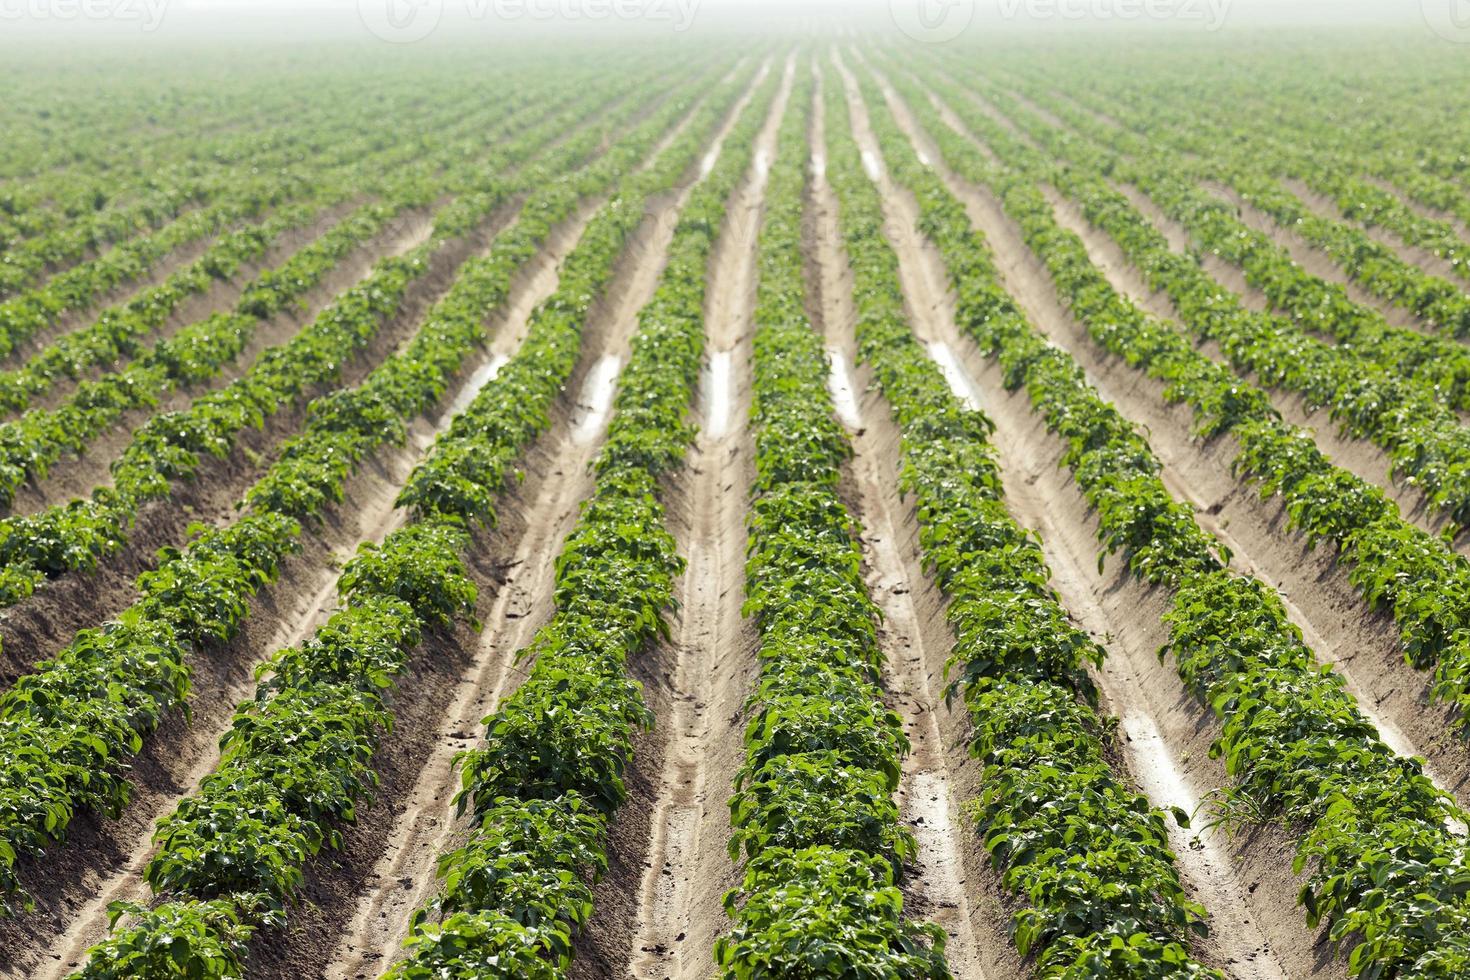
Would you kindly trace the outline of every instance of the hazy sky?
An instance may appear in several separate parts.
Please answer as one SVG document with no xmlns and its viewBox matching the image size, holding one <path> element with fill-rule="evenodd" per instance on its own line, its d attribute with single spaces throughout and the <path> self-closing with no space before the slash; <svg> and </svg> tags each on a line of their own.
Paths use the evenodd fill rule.
<svg viewBox="0 0 1470 980">
<path fill-rule="evenodd" d="M 527 32 L 565 31 L 607 33 L 626 31 L 696 34 L 774 26 L 784 29 L 835 29 L 842 24 L 897 29 L 935 41 L 999 30 L 1073 31 L 1088 28 L 1169 29 L 1202 32 L 1294 24 L 1327 28 L 1388 22 L 1458 41 L 1470 36 L 1470 0 L 856 0 L 498 0 L 0 0 L 0 37 L 20 39 L 40 34 L 75 38 L 95 35 L 170 38 L 206 35 L 314 39 L 330 36 L 353 39 L 401 41 L 472 36 L 511 36 Z"/>
</svg>

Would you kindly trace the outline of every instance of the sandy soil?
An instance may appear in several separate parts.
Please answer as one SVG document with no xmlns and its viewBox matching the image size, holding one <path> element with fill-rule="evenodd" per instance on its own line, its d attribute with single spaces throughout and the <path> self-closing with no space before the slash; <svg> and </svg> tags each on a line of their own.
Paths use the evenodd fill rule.
<svg viewBox="0 0 1470 980">
<path fill-rule="evenodd" d="M 601 442 L 617 377 L 642 308 L 655 290 L 677 215 L 693 184 L 690 180 L 676 192 L 649 202 L 647 218 L 620 260 L 613 282 L 589 319 L 578 369 L 567 390 L 578 394 L 560 406 L 555 424 L 530 453 L 526 481 L 503 510 L 497 539 L 485 553 L 502 555 L 505 579 L 482 614 L 483 633 L 467 645 L 467 663 L 453 683 L 438 695 L 440 732 L 419 754 L 412 779 L 397 795 L 369 861 L 355 870 L 353 880 L 337 901 L 329 924 L 293 965 L 298 970 L 311 963 L 325 977 L 373 977 L 385 970 L 403 945 L 410 913 L 427 899 L 435 886 L 434 863 L 466 830 L 449 803 L 460 782 L 452 757 L 479 737 L 480 721 L 523 680 L 530 665 L 513 659 L 552 613 L 553 563 L 592 485 L 589 466 Z M 522 338 L 503 330 L 493 352 L 508 357 Z M 537 274 L 542 297 L 555 290 L 555 264 Z M 285 965 L 278 971 L 259 971 L 260 976 L 300 976 Z M 534 304 L 528 301 L 517 313 L 523 326 Z M 614 830 L 615 842 L 628 818 L 623 814 Z M 732 112 L 718 138 L 722 140 L 736 117 Z M 606 908 L 599 895 L 599 916 Z"/>
<path fill-rule="evenodd" d="M 1122 717 L 1123 757 L 1134 781 L 1156 804 L 1188 806 L 1227 782 L 1221 765 L 1208 757 L 1208 746 L 1219 730 L 1209 710 L 1186 693 L 1168 665 L 1154 655 L 1165 636 L 1158 619 L 1168 598 L 1122 575 L 1115 561 L 1096 572 L 1095 518 L 1060 462 L 1060 443 L 1048 434 L 1024 395 L 1004 392 L 998 369 L 957 332 L 942 339 L 972 382 L 966 385 L 995 422 L 1010 505 L 1041 532 L 1056 586 L 1067 607 L 1103 642 L 1111 655 L 1098 680 L 1110 709 Z M 1234 839 L 1212 834 L 1199 843 L 1186 834 L 1175 839 L 1179 865 L 1188 889 L 1210 908 L 1212 933 L 1198 953 L 1237 977 L 1297 977 L 1337 975 L 1342 967 L 1312 941 L 1295 904 L 1298 883 L 1288 872 L 1291 844 L 1284 834 L 1267 829 Z M 1202 476 L 1229 466 L 1199 462 L 1221 447 L 1203 447 L 1188 440 L 1188 414 L 1161 409 L 1154 393 L 1129 369 L 1096 356 L 1082 329 L 1061 307 L 1043 266 L 1026 248 L 1018 230 L 983 189 L 965 186 L 941 167 L 941 173 L 997 253 L 1007 287 L 1040 328 L 1077 357 L 1101 392 L 1149 429 L 1153 445 L 1170 468 L 1171 489 L 1200 488 Z M 1242 540 L 1234 515 L 1211 506 L 1206 526 L 1228 525 L 1238 554 L 1253 559 L 1273 541 Z M 899 105 L 900 122 L 912 136 L 918 131 Z M 1192 471 L 1179 473 L 1181 455 L 1196 460 Z M 1254 503 L 1254 493 L 1234 493 L 1242 505 Z M 1218 472 L 1208 474 L 1217 487 L 1221 482 Z"/>
<path fill-rule="evenodd" d="M 746 423 L 750 401 L 750 337 L 756 275 L 755 260 L 764 188 L 780 122 L 788 101 L 795 66 L 788 60 L 780 91 L 755 142 L 753 166 L 727 204 L 725 223 L 709 263 L 705 305 L 707 363 L 696 392 L 698 437 L 683 469 L 666 492 L 671 526 L 689 565 L 680 584 L 671 640 L 638 656 L 631 665 L 657 716 L 656 729 L 643 738 L 634 762 L 633 794 L 624 811 L 638 814 L 637 820 L 618 819 L 631 832 L 624 835 L 614 870 L 599 889 L 598 914 L 588 929 L 589 955 L 579 955 L 578 976 L 629 976 L 650 980 L 709 976 L 714 938 L 727 922 L 720 903 L 725 891 L 736 884 L 736 869 L 726 852 L 730 831 L 726 802 L 741 755 L 744 698 L 757 671 L 755 627 L 741 615 L 745 509 L 753 473 L 753 449 Z M 603 912 L 616 902 L 614 923 Z"/>
</svg>

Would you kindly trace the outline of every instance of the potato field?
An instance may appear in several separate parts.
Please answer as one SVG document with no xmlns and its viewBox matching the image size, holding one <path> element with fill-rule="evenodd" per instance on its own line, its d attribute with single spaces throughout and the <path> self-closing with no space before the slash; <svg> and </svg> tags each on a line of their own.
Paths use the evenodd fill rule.
<svg viewBox="0 0 1470 980">
<path fill-rule="evenodd" d="M 19 978 L 842 980 L 1467 980 L 1470 976 L 1470 417 L 1470 63 L 1461 47 L 1395 38 L 1232 37 L 1176 44 L 914 39 L 822 30 L 800 34 L 358 52 L 78 51 L 59 64 L 17 50 L 0 71 L 0 741 L 0 976 Z"/>
</svg>

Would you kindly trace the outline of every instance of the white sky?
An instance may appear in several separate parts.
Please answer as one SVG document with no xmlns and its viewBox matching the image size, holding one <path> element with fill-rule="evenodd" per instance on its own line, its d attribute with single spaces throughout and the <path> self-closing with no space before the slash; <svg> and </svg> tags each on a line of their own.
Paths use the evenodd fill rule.
<svg viewBox="0 0 1470 980">
<path fill-rule="evenodd" d="M 891 29 L 897 25 L 925 33 L 963 25 L 969 35 L 999 30 L 1073 31 L 1090 27 L 1137 29 L 1161 28 L 1203 32 L 1290 24 L 1325 28 L 1391 22 L 1426 33 L 1459 23 L 1470 34 L 1470 0 L 0 0 L 0 41 L 43 35 L 76 38 L 93 35 L 148 37 L 249 36 L 287 40 L 338 37 L 368 41 L 385 33 L 410 33 L 431 20 L 439 27 L 430 37 L 502 36 L 559 31 L 610 33 L 625 31 L 716 33 L 773 28 L 830 30 L 840 23 Z"/>
</svg>

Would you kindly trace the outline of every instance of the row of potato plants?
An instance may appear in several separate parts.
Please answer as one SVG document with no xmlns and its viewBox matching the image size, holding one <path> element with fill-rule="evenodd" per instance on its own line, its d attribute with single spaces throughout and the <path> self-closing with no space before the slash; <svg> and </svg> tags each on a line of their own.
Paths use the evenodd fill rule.
<svg viewBox="0 0 1470 980">
<path fill-rule="evenodd" d="M 1348 949 L 1347 968 L 1353 977 L 1431 980 L 1470 971 L 1470 906 L 1462 871 L 1464 842 L 1449 826 L 1470 817 L 1424 775 L 1421 761 L 1400 757 L 1385 744 L 1337 675 L 1317 662 L 1275 591 L 1253 577 L 1232 573 L 1221 564 L 1226 553 L 1162 484 L 1160 463 L 1143 436 L 1092 388 L 1080 366 L 1032 325 L 1005 291 L 986 243 L 971 228 L 964 207 L 932 171 L 923 167 L 906 175 L 923 211 L 923 228 L 945 258 L 959 301 L 959 321 L 986 353 L 997 358 L 1009 385 L 1024 388 L 1050 428 L 1065 440 L 1065 461 L 1098 519 L 1104 554 L 1122 550 L 1129 573 L 1169 591 L 1168 645 L 1185 686 L 1217 715 L 1223 728 L 1210 751 L 1223 760 L 1234 784 L 1217 805 L 1228 824 L 1281 820 L 1299 838 L 1293 871 L 1306 876 L 1298 896 L 1311 927 L 1322 925 L 1337 949 Z M 1088 261 L 1080 239 L 1056 227 L 1044 198 L 1027 175 L 993 168 L 912 89 L 899 83 L 909 105 L 955 170 L 992 185 L 1074 307 L 1102 337 L 1109 325 L 1087 312 L 1111 290 L 1103 282 L 1086 299 L 1070 290 Z M 878 128 L 885 144 L 898 146 L 906 139 L 887 116 Z M 1134 321 L 1117 302 L 1107 302 L 1107 315 Z M 869 103 L 881 103 L 882 95 L 869 84 Z"/>
<path fill-rule="evenodd" d="M 448 162 L 467 173 L 470 162 L 510 131 L 506 120 L 517 114 L 530 116 L 522 96 L 473 117 L 473 142 L 448 131 L 435 147 L 416 147 L 412 157 L 403 159 L 403 146 L 352 157 L 352 171 L 326 179 L 299 204 L 288 203 L 264 221 L 223 235 L 196 259 L 153 287 L 142 289 L 121 303 L 98 312 L 91 323 L 53 340 L 19 367 L 0 374 L 0 409 L 19 412 L 66 379 L 78 379 L 95 369 L 112 369 L 139 353 L 145 342 L 189 299 L 222 281 L 228 281 L 287 237 L 287 232 L 299 232 L 332 217 L 349 203 L 372 203 L 361 198 L 395 198 L 414 190 L 427 191 Z"/>
<path fill-rule="evenodd" d="M 659 491 L 680 468 L 694 433 L 688 412 L 704 349 L 705 274 L 731 190 L 751 163 L 754 136 L 770 110 L 780 80 L 771 71 L 731 130 L 716 164 L 681 209 L 656 292 L 641 312 L 628 363 L 621 375 L 605 442 L 594 461 L 595 485 L 554 566 L 553 615 L 516 658 L 532 661 L 526 681 L 487 717 L 485 741 L 461 756 L 462 784 L 455 805 L 473 819 L 467 840 L 438 858 L 439 892 L 412 917 L 407 956 L 385 974 L 395 980 L 444 980 L 485 977 L 552 978 L 565 976 L 576 935 L 594 912 L 591 880 L 607 868 L 606 824 L 628 793 L 623 779 L 635 732 L 654 723 L 637 683 L 627 676 L 627 659 L 668 633 L 664 617 L 673 607 L 675 584 L 685 565 L 666 526 Z M 472 522 L 494 522 L 493 501 L 521 450 L 550 424 L 550 412 L 576 367 L 589 306 L 605 285 L 618 252 L 640 223 L 648 199 L 673 187 L 707 150 L 715 127 L 746 82 L 713 95 L 700 120 L 665 151 L 652 169 L 631 179 L 620 197 L 600 213 L 564 269 L 557 295 L 539 308 L 526 343 L 460 418 L 407 485 L 399 500 L 424 517 L 455 513 Z"/>
<path fill-rule="evenodd" d="M 51 139 L 72 151 L 66 165 L 5 182 L 0 191 L 0 246 L 16 256 L 14 267 L 0 275 L 0 297 L 13 290 L 12 277 L 18 277 L 22 289 L 28 280 L 80 255 L 161 226 L 187 209 L 210 203 L 237 182 L 240 166 L 270 171 L 308 160 L 312 165 L 338 156 L 354 137 L 367 131 L 362 119 L 344 114 L 341 104 L 304 104 L 304 112 L 270 116 L 271 108 L 255 95 L 245 95 L 238 88 L 228 93 L 233 105 L 225 104 L 218 89 L 206 119 L 172 118 L 170 133 L 128 123 L 109 135 L 109 128 L 122 121 L 115 115 L 82 123 L 72 119 L 64 140 Z M 442 125 L 455 121 L 446 111 L 464 103 L 445 94 L 426 106 Z M 402 133 L 402 126 L 371 131 L 374 146 L 386 149 Z M 76 151 L 86 143 L 104 152 L 101 160 L 84 160 Z"/>
<path fill-rule="evenodd" d="M 146 339 L 158 331 L 188 298 L 200 295 L 219 281 L 227 281 L 286 239 L 288 232 L 300 232 L 316 223 L 333 219 L 337 211 L 365 194 L 362 180 L 337 179 L 315 192 L 302 204 L 284 207 L 260 223 L 224 235 L 195 260 L 155 286 L 142 289 L 124 301 L 99 312 L 90 324 L 65 334 L 31 356 L 18 368 L 0 373 L 0 409 L 22 411 L 63 380 L 83 377 L 93 369 L 110 369 L 139 354 Z M 475 172 L 471 164 L 485 153 L 485 148 L 524 128 L 528 119 L 536 119 L 534 108 L 522 107 L 512 112 L 507 104 L 476 116 L 475 143 L 467 145 L 450 138 L 437 152 L 401 159 L 397 148 L 353 161 L 354 167 L 376 174 L 369 196 L 394 203 L 401 198 L 419 208 L 432 202 L 423 196 L 444 188 L 462 188 Z M 450 164 L 455 168 L 455 180 L 446 181 L 442 172 Z M 553 99 L 539 106 L 542 111 L 561 108 Z"/>
<path fill-rule="evenodd" d="M 1097 709 L 1097 694 L 1088 669 L 1100 666 L 1107 652 L 1074 623 L 1049 585 L 1050 573 L 1035 533 L 1018 524 L 1006 509 L 997 461 L 988 440 L 994 423 L 959 400 L 909 328 L 895 254 L 884 237 L 884 213 L 878 189 L 865 175 L 840 91 L 828 93 L 827 173 L 840 201 L 840 227 L 852 271 L 859 357 L 870 364 L 901 432 L 900 487 L 915 503 L 922 559 L 948 599 L 947 617 L 957 639 L 946 664 L 947 696 L 961 695 L 971 721 L 971 753 L 982 762 L 983 793 L 970 810 L 1003 886 L 1022 900 L 1013 917 L 1013 934 L 1022 957 L 1032 956 L 1037 977 L 1224 977 L 1194 960 L 1188 945 L 1192 934 L 1205 934 L 1205 910 L 1185 894 L 1169 845 L 1166 818 L 1108 766 L 1113 736 Z M 889 165 L 904 184 L 922 185 L 919 160 L 908 146 L 889 139 L 884 147 Z M 1175 809 L 1173 818 L 1187 828 L 1188 816 Z"/>
<path fill-rule="evenodd" d="M 159 846 L 144 875 L 162 904 L 118 906 L 113 921 L 127 914 L 132 921 L 90 952 L 88 963 L 75 976 L 97 980 L 182 968 L 183 975 L 218 978 L 242 976 L 250 939 L 259 927 L 282 927 L 312 859 L 324 847 L 340 847 L 343 829 L 377 781 L 373 752 L 394 719 L 389 691 L 405 671 L 426 630 L 450 629 L 457 620 L 472 621 L 478 592 L 463 563 L 474 526 L 494 519 L 477 494 L 426 505 L 411 492 L 414 481 L 456 442 L 470 408 L 453 420 L 396 502 L 410 510 L 409 520 L 377 546 L 364 543 L 337 582 L 343 608 L 300 647 L 281 651 L 261 669 L 256 696 L 241 705 L 223 743 L 221 765 L 160 824 L 154 837 Z M 415 413 L 409 402 L 436 402 L 470 350 L 484 341 L 488 313 L 503 306 L 516 272 L 531 254 L 514 247 L 493 261 L 469 262 L 409 347 L 385 366 L 380 398 Z M 566 260 L 577 287 L 596 295 L 610 274 L 609 239 L 592 232 Z M 659 131 L 647 125 L 609 150 L 618 163 L 601 181 L 604 185 L 649 149 Z M 497 446 L 513 461 L 532 434 L 523 431 L 520 442 Z M 684 106 L 676 102 L 659 117 L 666 126 Z M 405 381 L 424 386 L 410 396 Z"/>
<path fill-rule="evenodd" d="M 0 356 L 8 355 L 32 337 L 59 324 L 68 313 L 84 312 L 115 289 L 142 279 L 182 247 L 211 237 L 244 222 L 256 219 L 277 206 L 322 198 L 329 202 L 341 201 L 355 192 L 351 166 L 318 173 L 284 170 L 237 181 L 228 199 L 209 208 L 189 212 L 157 232 L 128 240 L 94 259 L 58 273 L 42 285 L 0 302 Z M 411 160 L 399 165 L 412 167 Z"/>
<path fill-rule="evenodd" d="M 1292 318 L 1303 330 L 1328 337 L 1360 359 L 1416 382 L 1430 395 L 1461 410 L 1470 409 L 1470 350 L 1450 337 L 1436 336 L 1389 324 L 1379 312 L 1353 301 L 1342 286 L 1321 279 L 1295 264 L 1288 251 L 1242 221 L 1232 207 L 1179 177 L 1185 173 L 1178 163 L 1160 159 L 1157 145 L 1118 128 L 1103 126 L 1074 109 L 1056 106 L 1057 115 L 1070 125 L 1113 148 L 1119 156 L 1105 154 L 1092 160 L 1118 179 L 1146 189 L 1165 213 L 1185 226 L 1209 252 L 1241 268 L 1249 284 L 1261 290 L 1276 310 Z M 1043 124 L 1004 93 L 987 91 L 987 97 L 1002 108 L 1031 137 L 1063 156 L 1088 150 L 1066 132 Z"/>
<path fill-rule="evenodd" d="M 1192 404 L 1203 435 L 1231 432 L 1241 447 L 1234 467 L 1257 480 L 1264 495 L 1280 493 L 1293 523 L 1311 543 L 1332 541 L 1351 581 L 1371 606 L 1393 615 L 1408 662 L 1418 669 L 1434 668 L 1432 696 L 1457 708 L 1462 726 L 1470 703 L 1470 563 L 1447 542 L 1404 518 L 1395 502 L 1380 488 L 1332 463 L 1305 431 L 1281 421 L 1264 395 L 1195 349 L 1169 325 L 1148 318 L 1128 303 L 1106 313 L 1121 318 L 1099 342 L 1171 385 L 1170 397 Z M 986 143 L 1006 161 L 1053 182 L 1081 199 L 1088 219 L 1111 233 L 1155 287 L 1165 289 L 1194 333 L 1218 342 L 1236 367 L 1254 369 L 1263 382 L 1299 390 L 1315 405 L 1329 399 L 1337 415 L 1356 409 L 1344 422 L 1350 434 L 1369 437 L 1392 453 L 1397 472 L 1406 473 L 1458 523 L 1470 515 L 1461 477 L 1470 472 L 1470 437 L 1452 411 L 1421 396 L 1413 382 L 1376 375 L 1299 333 L 1285 321 L 1246 311 L 1240 301 L 1203 272 L 1194 258 L 1171 252 L 1162 236 L 1118 193 L 1084 172 L 1055 169 L 961 107 L 967 125 L 985 126 Z M 1073 293 L 1103 296 L 1102 277 L 1091 265 L 1077 265 Z"/>
<path fill-rule="evenodd" d="M 1349 175 L 1360 174 L 1390 184 L 1395 191 L 1427 208 L 1470 219 L 1470 196 L 1464 183 L 1465 162 L 1455 143 L 1464 136 L 1449 125 L 1434 126 L 1434 119 L 1456 118 L 1443 85 L 1428 72 L 1409 85 L 1374 67 L 1362 66 L 1376 75 L 1368 87 L 1361 71 L 1352 80 L 1325 78 L 1306 65 L 1289 86 L 1260 85 L 1260 76 L 1247 71 L 1229 77 L 1203 72 L 1171 74 L 1172 86 L 1149 104 L 1149 109 L 1164 111 L 1190 106 L 1201 123 L 1216 117 L 1227 122 L 1243 142 L 1282 148 L 1301 161 L 1314 157 L 1323 165 L 1341 164 L 1325 191 L 1335 196 L 1342 191 L 1361 194 L 1364 207 L 1375 210 L 1381 189 Z M 1142 129 L 1143 114 L 1137 91 L 1116 83 L 1122 75 L 1093 74 L 1084 81 L 1059 70 L 1048 71 L 1045 86 L 1030 88 L 1029 93 L 1064 91 L 1075 103 L 1092 105 L 1114 119 L 1127 118 L 1132 128 Z M 1039 79 L 1030 66 L 1016 65 L 1015 74 L 1033 86 Z M 1431 227 L 1426 216 L 1414 214 L 1423 230 Z M 1167 70 L 1153 60 L 1143 70 Z"/>
<path fill-rule="evenodd" d="M 469 351 L 484 341 L 484 315 L 503 301 L 515 271 L 535 252 L 522 247 L 526 239 L 506 231 L 507 249 L 470 260 L 410 343 L 370 373 L 360 386 L 336 390 L 311 402 L 305 433 L 288 443 L 267 473 L 247 492 L 245 514 L 233 525 L 203 528 L 184 549 L 163 549 L 159 567 L 138 577 L 141 599 L 115 622 L 83 632 L 53 660 L 43 662 L 0 699 L 0 803 L 0 889 L 24 903 L 13 866 L 18 851 L 39 855 L 48 842 L 59 839 L 79 806 L 114 815 L 126 805 L 129 789 L 121 764 L 168 711 L 184 703 L 189 687 L 188 651 L 193 646 L 227 641 L 240 630 L 255 592 L 274 578 L 281 561 L 294 550 L 302 522 L 315 518 L 341 497 L 348 476 L 375 448 L 403 438 L 406 420 L 432 408 Z M 523 217 L 543 237 L 574 208 L 582 192 L 596 192 L 616 178 L 669 124 L 679 107 L 673 105 L 630 133 L 594 166 L 565 180 L 543 173 L 544 187 L 527 204 Z M 370 335 L 381 318 L 380 302 L 392 309 L 404 283 L 420 273 L 438 237 L 411 254 L 381 266 L 369 293 L 351 293 L 337 316 L 317 321 L 334 332 L 316 339 L 336 342 L 312 359 L 336 364 L 358 336 Z M 442 213 L 457 233 L 499 203 L 500 194 L 479 194 L 446 207 Z"/>
<path fill-rule="evenodd" d="M 0 266 L 0 299 L 7 299 L 82 258 L 100 254 L 113 240 L 126 240 L 137 232 L 140 247 L 127 249 L 135 272 L 142 272 L 168 253 L 252 215 L 240 209 L 240 193 L 247 185 L 236 171 L 216 171 L 195 176 L 183 175 L 169 186 L 153 185 L 149 195 L 116 208 L 93 210 L 44 234 L 6 248 Z M 307 130 L 289 135 L 276 147 L 252 160 L 252 170 L 266 174 L 305 169 L 304 177 L 331 164 L 333 154 L 311 154 L 311 147 L 326 138 L 342 148 L 353 146 L 355 134 L 344 119 L 316 135 Z M 354 146 L 354 152 L 376 153 L 393 145 L 380 133 Z"/>
<path fill-rule="evenodd" d="M 1369 290 L 1462 337 L 1470 327 L 1470 300 L 1458 286 L 1402 262 L 1393 249 L 1349 224 L 1322 217 L 1271 177 L 1277 175 L 1297 179 L 1333 204 L 1341 218 L 1367 228 L 1384 228 L 1405 243 L 1421 248 L 1445 260 L 1454 275 L 1470 278 L 1470 247 L 1451 223 L 1420 212 L 1393 193 L 1359 175 L 1375 173 L 1371 151 L 1340 145 L 1325 153 L 1316 147 L 1315 139 L 1325 127 L 1320 123 L 1293 132 L 1291 142 L 1267 130 L 1251 131 L 1233 119 L 1201 119 L 1195 110 L 1192 129 L 1183 128 L 1184 104 L 1152 105 L 1150 137 L 1165 140 L 1190 153 L 1218 176 L 1227 178 L 1245 198 L 1328 253 Z M 1139 107 L 1126 100 L 1108 102 L 1113 115 L 1125 114 L 1136 131 Z M 1438 195 L 1431 206 L 1442 207 L 1444 202 Z"/>
<path fill-rule="evenodd" d="M 321 209 L 300 209 L 300 216 L 279 215 L 253 231 L 230 236 L 162 286 L 147 290 L 113 315 L 104 315 L 93 327 L 67 335 L 15 371 L 0 375 L 0 403 L 13 395 L 12 408 L 48 389 L 59 376 L 77 377 L 90 368 L 101 366 L 110 370 L 98 379 L 83 381 L 69 397 L 54 408 L 36 409 L 0 426 L 0 502 L 9 502 L 25 481 L 43 479 L 50 467 L 66 453 L 82 453 L 93 438 L 108 430 L 127 411 L 156 406 L 160 397 L 176 387 L 201 384 L 216 377 L 241 354 L 258 328 L 281 309 L 283 297 L 269 287 L 284 282 L 298 297 L 316 286 L 352 252 L 377 237 L 398 218 L 431 204 L 438 195 L 470 189 L 478 172 L 494 173 L 517 162 L 503 158 L 461 162 L 443 153 L 425 167 L 426 176 L 384 191 L 381 201 L 360 206 L 276 267 L 265 269 L 244 286 L 235 312 L 212 314 L 146 349 L 142 343 L 171 315 L 186 295 L 207 288 L 210 282 L 232 277 L 246 260 L 258 258 L 279 234 L 325 216 Z M 491 146 L 528 127 L 530 122 L 562 119 L 553 99 L 513 114 L 491 130 Z M 237 235 L 249 241 L 251 255 L 223 251 Z M 454 179 L 428 174 L 434 164 L 456 163 Z"/>
<path fill-rule="evenodd" d="M 813 77 L 804 69 L 798 75 L 765 192 L 765 212 L 758 242 L 758 281 L 754 314 L 753 405 L 755 481 L 749 515 L 744 612 L 759 630 L 759 680 L 746 704 L 745 761 L 737 772 L 731 805 L 731 858 L 744 858 L 743 880 L 724 900 L 734 927 L 716 941 L 715 956 L 725 980 L 821 976 L 949 978 L 942 929 L 906 920 L 896 878 L 915 856 L 916 845 L 893 797 L 909 745 L 900 717 L 886 706 L 880 682 L 883 659 L 876 628 L 879 613 L 865 586 L 857 523 L 840 500 L 838 485 L 851 448 L 826 391 L 827 363 L 824 349 L 808 318 L 801 232 Z"/>
<path fill-rule="evenodd" d="M 598 149 L 605 135 L 600 127 L 578 133 L 550 153 L 542 166 L 506 177 L 507 168 L 596 112 L 596 96 L 547 120 L 495 154 L 481 170 L 481 189 L 436 215 L 432 241 L 403 256 L 380 260 L 362 281 L 347 289 L 289 342 L 265 350 L 246 373 L 222 389 L 201 395 L 185 410 L 159 414 L 140 427 L 111 467 L 112 482 L 94 490 L 90 498 L 53 506 L 35 514 L 0 519 L 0 606 L 19 602 L 45 579 L 95 567 L 99 560 L 125 546 L 133 520 L 143 505 L 170 497 L 174 487 L 195 474 L 206 456 L 225 457 L 242 431 L 291 406 L 315 388 L 334 379 L 355 351 L 361 350 L 400 307 L 409 286 L 429 271 L 426 259 L 444 242 L 468 233 L 479 220 L 512 197 L 563 172 Z M 332 268 L 313 259 L 295 275 L 265 277 L 241 299 L 240 314 L 262 318 L 280 314 Z M 534 250 L 541 245 L 532 232 L 546 225 L 522 221 L 499 249 Z"/>
</svg>

